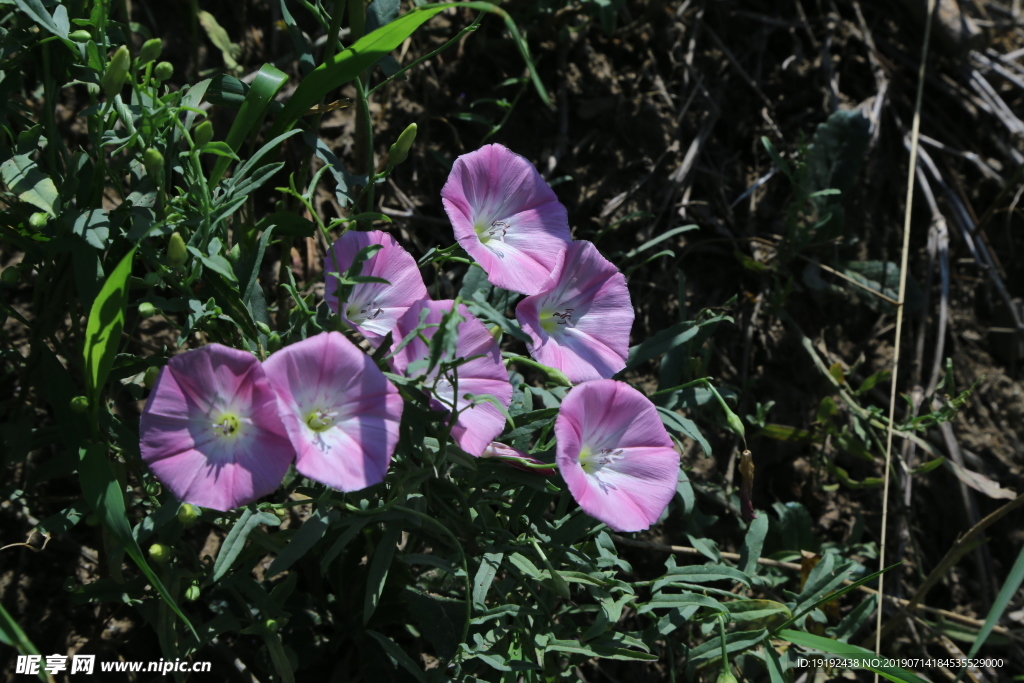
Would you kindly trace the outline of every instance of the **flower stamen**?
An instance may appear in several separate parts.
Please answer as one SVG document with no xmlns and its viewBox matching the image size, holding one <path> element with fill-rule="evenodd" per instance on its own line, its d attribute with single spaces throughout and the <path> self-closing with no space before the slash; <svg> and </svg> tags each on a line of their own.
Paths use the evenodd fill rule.
<svg viewBox="0 0 1024 683">
<path fill-rule="evenodd" d="M 239 421 L 234 415 L 222 415 L 220 420 L 213 423 L 213 429 L 220 436 L 228 437 L 233 435 L 239 430 Z"/>
<path fill-rule="evenodd" d="M 306 423 L 309 428 L 316 432 L 321 432 L 327 430 L 333 425 L 338 414 L 338 410 L 329 410 L 325 408 L 318 408 L 310 413 L 306 419 Z"/>
</svg>

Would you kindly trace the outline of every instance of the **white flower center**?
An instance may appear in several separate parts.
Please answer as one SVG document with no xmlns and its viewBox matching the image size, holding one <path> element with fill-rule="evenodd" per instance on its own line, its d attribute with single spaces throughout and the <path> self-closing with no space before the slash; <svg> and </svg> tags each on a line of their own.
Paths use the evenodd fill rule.
<svg viewBox="0 0 1024 683">
<path fill-rule="evenodd" d="M 236 415 L 230 414 L 222 414 L 219 418 L 213 422 L 212 427 L 218 437 L 227 438 L 238 437 L 240 430 L 240 423 Z"/>
<path fill-rule="evenodd" d="M 606 448 L 596 452 L 592 451 L 590 447 L 584 447 L 581 451 L 579 457 L 579 463 L 586 474 L 592 478 L 606 494 L 609 490 L 614 490 L 618 488 L 606 480 L 607 473 L 601 476 L 603 469 L 625 457 L 622 449 L 612 449 Z"/>
</svg>

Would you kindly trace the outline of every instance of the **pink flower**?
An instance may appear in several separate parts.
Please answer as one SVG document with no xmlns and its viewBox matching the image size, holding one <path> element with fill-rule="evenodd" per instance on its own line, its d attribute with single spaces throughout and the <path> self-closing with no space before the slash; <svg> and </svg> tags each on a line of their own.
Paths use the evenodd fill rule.
<svg viewBox="0 0 1024 683">
<path fill-rule="evenodd" d="M 496 341 L 482 323 L 470 313 L 464 304 L 457 309 L 464 320 L 457 327 L 456 358 L 441 358 L 446 361 L 480 355 L 438 378 L 436 368 L 429 373 L 425 382 L 428 387 L 435 383 L 431 403 L 432 409 L 451 411 L 453 406 L 461 411 L 451 431 L 452 437 L 461 449 L 474 456 L 480 456 L 493 439 L 500 434 L 505 423 L 505 416 L 490 402 L 474 403 L 464 397 L 468 394 L 478 395 L 489 394 L 507 408 L 511 401 L 512 387 Z M 395 334 L 396 344 L 416 328 L 420 321 L 420 311 L 429 310 L 425 322 L 436 325 L 441 322 L 444 314 L 452 310 L 453 300 L 416 302 L 397 322 Z M 397 373 L 415 376 L 417 372 L 408 368 L 412 363 L 428 359 L 429 349 L 422 339 L 417 338 L 396 353 L 390 362 Z M 439 329 L 435 326 L 424 330 L 421 335 L 429 341 Z"/>
<path fill-rule="evenodd" d="M 264 364 L 267 376 L 278 397 L 284 425 L 297 453 L 296 469 L 304 476 L 342 491 L 359 490 L 383 481 L 398 440 L 403 403 L 398 391 L 376 366 L 371 358 L 338 332 L 325 332 L 277 351 Z"/>
<path fill-rule="evenodd" d="M 140 446 L 143 459 L 154 473 L 181 501 L 222 511 L 244 505 L 275 491 L 296 455 L 278 413 L 277 399 L 259 362 L 249 353 L 215 343 L 173 357 L 161 372 L 141 416 L 140 427 Z"/>
<path fill-rule="evenodd" d="M 638 391 L 623 382 L 602 379 L 584 383 L 572 389 L 562 403 L 554 428 L 557 441 L 556 461 L 571 493 L 585 512 L 620 532 L 644 530 L 657 521 L 671 500 L 676 490 L 679 468 L 679 458 L 653 404 Z"/>
<path fill-rule="evenodd" d="M 393 328 L 396 321 L 412 303 L 429 297 L 414 259 L 391 235 L 378 231 L 361 232 L 351 231 L 342 235 L 335 243 L 325 259 L 324 268 L 326 274 L 325 299 L 331 309 L 358 329 L 373 346 L 377 346 Z M 382 278 L 391 284 L 370 282 L 355 284 L 344 306 L 338 304 L 339 279 L 328 274 L 333 272 L 342 275 L 351 267 L 359 251 L 376 243 L 384 246 L 364 262 L 360 275 Z"/>
<path fill-rule="evenodd" d="M 458 158 L 441 193 L 443 203 L 459 243 L 487 272 L 489 281 L 496 286 L 525 294 L 536 294 L 571 240 L 566 209 L 530 162 L 499 144 L 492 144 Z"/>
<path fill-rule="evenodd" d="M 593 244 L 586 241 L 576 241 L 571 243 L 540 293 L 523 299 L 516 308 L 516 316 L 525 332 L 531 337 L 530 354 L 539 362 L 562 371 L 575 383 L 611 377 L 625 367 L 628 353 L 629 333 L 635 317 L 625 279 L 615 266 L 601 256 Z"/>
<path fill-rule="evenodd" d="M 539 460 L 520 450 L 500 442 L 491 442 L 481 454 L 480 458 L 494 458 L 504 461 L 518 469 L 539 474 L 545 476 L 551 476 L 555 474 L 555 470 L 549 466 L 545 468 L 536 468 L 529 465 L 544 465 L 543 461 Z"/>
</svg>

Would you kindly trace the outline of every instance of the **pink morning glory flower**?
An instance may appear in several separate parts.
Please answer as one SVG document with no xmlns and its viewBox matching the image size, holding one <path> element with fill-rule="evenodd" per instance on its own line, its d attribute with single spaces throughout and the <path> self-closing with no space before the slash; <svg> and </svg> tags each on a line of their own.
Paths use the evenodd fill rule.
<svg viewBox="0 0 1024 683">
<path fill-rule="evenodd" d="M 557 441 L 556 461 L 571 493 L 584 511 L 618 532 L 643 531 L 657 521 L 668 505 L 676 490 L 679 468 L 679 458 L 653 404 L 637 390 L 622 382 L 603 379 L 580 384 L 571 390 L 562 403 L 554 428 Z"/>
<path fill-rule="evenodd" d="M 351 231 L 342 235 L 335 243 L 325 259 L 324 268 L 326 275 L 325 298 L 329 307 L 361 332 L 375 348 L 393 328 L 396 321 L 412 303 L 429 297 L 415 260 L 391 235 L 380 231 Z M 384 246 L 364 262 L 360 275 L 377 277 L 387 280 L 390 284 L 370 282 L 354 285 L 347 302 L 338 303 L 339 280 L 328 273 L 343 274 L 353 263 L 357 254 L 364 248 L 378 244 Z"/>
<path fill-rule="evenodd" d="M 566 209 L 557 199 L 556 195 L 529 161 L 499 144 L 491 144 L 457 158 L 441 193 L 444 207 L 452 224 L 457 242 L 484 268 L 492 285 L 529 295 L 537 293 L 571 240 Z"/>
<path fill-rule="evenodd" d="M 277 351 L 264 364 L 267 376 L 278 397 L 284 426 L 297 453 L 296 468 L 304 476 L 342 491 L 359 490 L 383 481 L 397 443 L 403 403 L 398 391 L 376 366 L 371 358 L 338 332 L 325 332 Z"/>
<path fill-rule="evenodd" d="M 434 385 L 431 403 L 432 409 L 451 411 L 453 406 L 461 411 L 451 431 L 452 437 L 462 450 L 474 456 L 480 456 L 494 438 L 504 429 L 505 417 L 491 402 L 474 403 L 464 397 L 468 394 L 478 395 L 489 394 L 507 408 L 511 402 L 512 390 L 507 370 L 503 364 L 497 342 L 484 325 L 460 303 L 459 312 L 465 320 L 459 324 L 456 351 L 457 358 L 480 356 L 458 366 L 454 371 L 438 377 L 436 368 L 428 374 L 424 384 L 428 387 Z M 402 340 L 419 325 L 421 311 L 427 309 L 426 324 L 441 323 L 444 314 L 452 310 L 453 300 L 418 302 L 410 307 L 396 325 L 395 342 Z M 429 349 L 422 339 L 416 338 L 396 353 L 390 362 L 396 372 L 412 376 L 418 374 L 415 369 L 409 370 L 410 363 L 428 359 Z M 420 334 L 429 341 L 437 331 L 437 326 L 427 328 Z M 455 358 L 442 358 L 450 362 Z M 453 382 L 457 384 L 458 397 Z"/>
<path fill-rule="evenodd" d="M 296 454 L 279 416 L 277 398 L 258 360 L 247 352 L 214 344 L 180 354 L 171 359 L 161 372 L 141 416 L 140 427 L 140 446 L 143 459 L 155 475 L 181 501 L 222 511 L 247 504 L 274 491 L 281 482 Z"/>
<path fill-rule="evenodd" d="M 564 258 L 555 268 L 541 293 L 526 298 L 517 305 L 516 316 L 525 332 L 531 337 L 530 354 L 539 362 L 562 371 L 574 383 L 611 377 L 625 367 L 628 353 L 629 337 L 634 315 L 625 278 L 612 263 L 603 258 L 591 242 L 575 241 L 569 245 Z"/>
</svg>

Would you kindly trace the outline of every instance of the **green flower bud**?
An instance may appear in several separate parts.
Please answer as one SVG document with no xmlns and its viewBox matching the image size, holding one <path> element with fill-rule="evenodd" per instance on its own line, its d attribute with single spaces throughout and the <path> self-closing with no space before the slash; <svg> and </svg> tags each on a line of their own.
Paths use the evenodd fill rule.
<svg viewBox="0 0 1024 683">
<path fill-rule="evenodd" d="M 737 679 L 729 672 L 724 671 L 716 678 L 716 683 L 738 683 Z"/>
<path fill-rule="evenodd" d="M 155 80 L 159 82 L 162 82 L 170 79 L 174 72 L 173 66 L 170 62 L 164 61 L 158 63 L 154 69 L 153 75 Z"/>
<path fill-rule="evenodd" d="M 277 632 L 279 628 L 279 624 L 276 620 L 272 619 L 267 619 L 264 623 L 264 627 L 268 632 L 272 633 Z"/>
<path fill-rule="evenodd" d="M 186 601 L 193 602 L 200 597 L 200 589 L 197 583 L 193 583 L 186 589 L 184 597 Z"/>
<path fill-rule="evenodd" d="M 282 346 L 282 342 L 280 336 L 277 332 L 273 332 L 268 335 L 268 349 L 272 352 L 279 350 Z"/>
<path fill-rule="evenodd" d="M 240 249 L 240 245 L 236 243 L 230 250 L 225 253 L 225 258 L 233 265 L 237 265 L 240 259 L 241 254 Z"/>
<path fill-rule="evenodd" d="M 179 508 L 177 515 L 177 519 L 183 524 L 187 526 L 193 524 L 200 515 L 200 511 L 196 506 L 186 503 Z"/>
<path fill-rule="evenodd" d="M 417 123 L 412 123 L 401 133 L 397 141 L 391 147 L 389 153 L 389 166 L 395 166 L 405 161 L 417 134 Z"/>
<path fill-rule="evenodd" d="M 148 148 L 143 155 L 143 163 L 148 175 L 154 182 L 159 183 L 162 179 L 164 168 L 164 158 L 160 151 L 153 148 Z"/>
<path fill-rule="evenodd" d="M 162 51 L 162 40 L 158 38 L 154 38 L 144 42 L 141 48 L 139 56 L 139 65 L 143 66 L 159 58 Z"/>
<path fill-rule="evenodd" d="M 272 331 L 270 327 L 265 323 L 261 321 L 256 321 L 255 324 L 259 331 L 266 335 L 270 335 Z"/>
<path fill-rule="evenodd" d="M 193 136 L 194 142 L 197 147 L 200 147 L 208 143 L 212 140 L 214 132 L 212 122 L 208 120 L 205 120 L 198 125 L 194 130 Z"/>
<path fill-rule="evenodd" d="M 150 302 L 141 302 L 138 306 L 138 312 L 141 318 L 149 318 L 158 313 L 158 309 Z"/>
<path fill-rule="evenodd" d="M 70 407 L 73 412 L 81 414 L 86 413 L 89 409 L 89 399 L 85 396 L 75 396 L 70 403 Z"/>
<path fill-rule="evenodd" d="M 163 544 L 155 543 L 148 549 L 149 558 L 158 564 L 164 564 L 170 560 L 173 552 L 171 548 Z"/>
<path fill-rule="evenodd" d="M 92 36 L 88 30 L 81 29 L 73 32 L 69 33 L 68 38 L 73 41 L 81 43 L 86 42 L 90 40 Z"/>
<path fill-rule="evenodd" d="M 29 225 L 34 228 L 40 229 L 46 226 L 50 217 L 48 213 L 44 212 L 36 212 L 31 215 L 29 219 Z"/>
<path fill-rule="evenodd" d="M 0 276 L 0 281 L 7 285 L 13 286 L 20 280 L 20 272 L 16 266 L 10 266 L 12 267 L 5 268 Z"/>
<path fill-rule="evenodd" d="M 162 368 L 154 366 L 149 368 L 145 371 L 143 380 L 144 386 L 148 389 L 152 389 L 158 378 Z"/>
<path fill-rule="evenodd" d="M 101 79 L 101 86 L 104 93 L 111 98 L 120 93 L 127 77 L 130 65 L 130 54 L 127 47 L 122 44 L 115 53 L 108 63 Z"/>
<path fill-rule="evenodd" d="M 144 283 L 148 286 L 152 287 L 160 283 L 160 273 L 153 271 L 145 274 L 143 278 Z"/>
<path fill-rule="evenodd" d="M 188 256 L 187 248 L 183 239 L 179 233 L 173 233 L 169 239 L 166 255 L 168 263 L 171 267 L 176 269 L 181 267 L 186 263 Z"/>
</svg>

